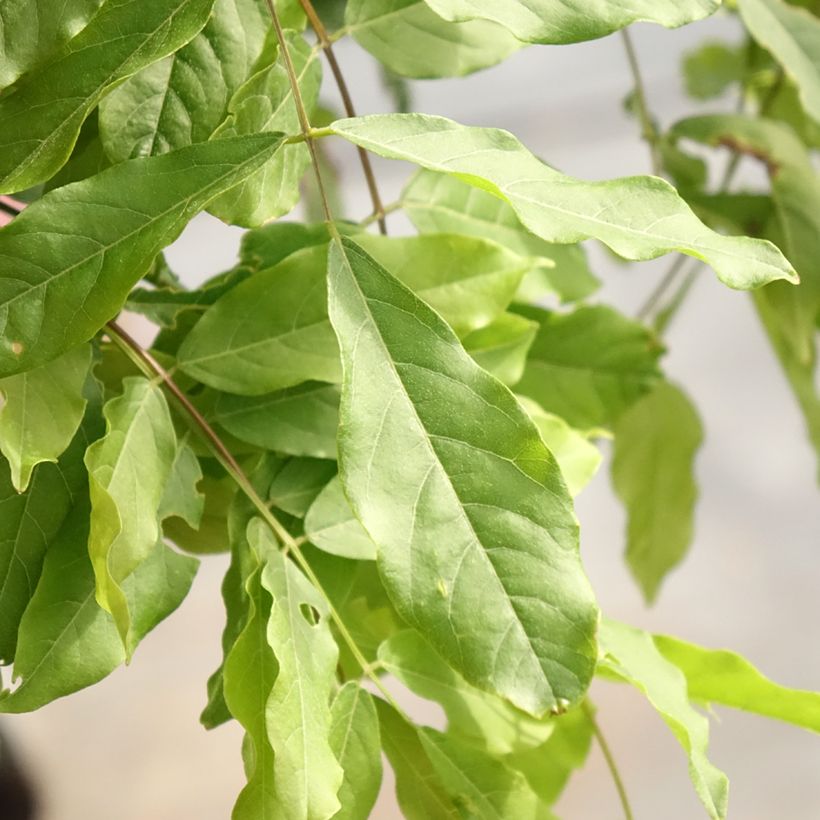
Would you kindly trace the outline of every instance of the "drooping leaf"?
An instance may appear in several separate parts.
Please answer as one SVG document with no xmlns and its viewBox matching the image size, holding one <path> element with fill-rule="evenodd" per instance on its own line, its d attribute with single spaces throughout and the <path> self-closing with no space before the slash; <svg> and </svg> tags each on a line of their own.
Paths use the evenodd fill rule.
<svg viewBox="0 0 820 820">
<path fill-rule="evenodd" d="M 503 755 L 540 745 L 550 736 L 553 726 L 549 719 L 534 719 L 497 697 L 471 686 L 439 656 L 429 643 L 413 630 L 404 630 L 394 635 L 379 648 L 378 658 L 388 672 L 397 678 L 418 696 L 438 702 L 444 709 L 448 720 L 447 733 L 480 745 L 493 755 Z"/>
<path fill-rule="evenodd" d="M 376 546 L 355 516 L 345 496 L 341 482 L 336 476 L 321 491 L 310 506 L 305 517 L 305 533 L 311 543 L 328 553 L 353 560 L 376 560 Z"/>
<path fill-rule="evenodd" d="M 820 693 L 786 687 L 775 683 L 762 674 L 745 657 L 727 650 L 711 650 L 670 636 L 654 635 L 654 642 L 665 658 L 679 668 L 686 678 L 689 698 L 708 704 L 719 704 L 787 722 L 820 733 Z"/>
<path fill-rule="evenodd" d="M 71 441 L 81 422 L 86 404 L 83 388 L 91 362 L 91 349 L 89 345 L 81 345 L 45 365 L 23 373 L 0 380 L 0 392 L 5 400 L 0 410 L 0 450 L 9 461 L 12 483 L 18 492 L 25 492 L 34 468 L 40 462 L 56 462 Z"/>
<path fill-rule="evenodd" d="M 537 427 L 542 439 L 557 461 L 570 494 L 574 497 L 590 482 L 597 472 L 602 459 L 601 452 L 589 440 L 585 435 L 571 427 L 560 417 L 545 411 L 535 401 L 521 395 L 518 400 Z"/>
<path fill-rule="evenodd" d="M 285 816 L 309 818 L 331 817 L 341 808 L 337 793 L 343 781 L 343 772 L 334 755 L 330 740 L 331 718 L 330 699 L 339 652 L 330 631 L 328 603 L 307 580 L 297 567 L 278 550 L 269 548 L 267 562 L 262 575 L 262 583 L 273 599 L 267 635 L 279 663 L 279 671 L 266 706 L 267 731 L 274 753 L 274 777 L 277 796 Z M 249 527 L 250 541 L 271 539 L 268 529 L 257 519 Z"/>
<path fill-rule="evenodd" d="M 224 221 L 249 227 L 256 226 L 289 212 L 298 201 L 300 180 L 311 161 L 307 147 L 304 143 L 285 146 L 261 168 L 238 185 L 216 199 L 209 206 L 209 211 Z M 228 106 L 229 116 L 215 132 L 214 140 L 269 131 L 297 133 L 300 126 L 286 69 L 281 55 L 273 65 L 265 67 L 251 77 L 234 94 Z M 314 109 L 322 79 L 321 65 L 316 53 L 301 36 L 288 32 L 286 42 L 298 79 L 302 100 L 310 117 Z"/>
<path fill-rule="evenodd" d="M 7 2 L 0 6 L 0 88 L 4 88 L 33 67 L 45 61 L 63 44 L 84 28 L 102 4 L 103 0 L 69 0 L 56 7 L 52 0 L 19 0 L 15 2 Z"/>
<path fill-rule="evenodd" d="M 279 135 L 267 134 L 191 146 L 161 157 L 134 160 L 112 168 L 92 178 L 51 192 L 30 206 L 0 232 L 0 374 L 7 375 L 42 365 L 92 336 L 121 308 L 132 285 L 149 269 L 158 252 L 177 237 L 186 223 L 218 192 L 227 189 L 265 162 L 280 147 Z"/>
<path fill-rule="evenodd" d="M 508 386 L 517 383 L 523 374 L 527 355 L 538 330 L 538 324 L 516 314 L 503 313 L 493 322 L 466 335 L 462 340 L 465 348 L 480 366 Z"/>
<path fill-rule="evenodd" d="M 332 460 L 301 457 L 289 459 L 277 473 L 270 486 L 267 497 L 278 508 L 297 517 L 303 517 L 320 492 L 336 474 L 336 464 Z"/>
<path fill-rule="evenodd" d="M 425 0 L 430 7 L 447 20 L 460 21 L 480 19 L 493 21 L 505 27 L 520 41 L 532 43 L 564 44 L 599 38 L 638 22 L 654 22 L 669 28 L 675 28 L 709 16 L 719 8 L 721 0 L 608 0 L 593 7 L 584 0 L 461 0 Z"/>
<path fill-rule="evenodd" d="M 707 757 L 709 726 L 707 719 L 689 704 L 686 681 L 682 672 L 659 652 L 649 634 L 606 618 L 600 627 L 599 638 L 602 654 L 599 669 L 631 684 L 642 691 L 670 728 L 688 755 L 690 776 L 697 792 L 709 815 L 715 820 L 726 818 L 728 791 L 728 780 L 722 772 L 711 764 Z"/>
<path fill-rule="evenodd" d="M 237 438 L 263 448 L 296 456 L 311 456 L 319 458 L 336 458 L 336 434 L 338 423 L 339 389 L 337 385 L 318 382 L 306 382 L 298 386 L 256 397 L 238 396 L 224 393 L 219 395 L 214 412 L 215 421 Z"/>
<path fill-rule="evenodd" d="M 699 258 L 713 267 L 721 280 L 730 287 L 750 289 L 780 278 L 796 282 L 795 272 L 777 248 L 765 240 L 720 236 L 702 224 L 669 184 L 655 177 L 633 177 L 593 183 L 567 177 L 534 157 L 517 139 L 505 131 L 462 126 L 446 118 L 414 114 L 390 114 L 340 120 L 331 126 L 333 133 L 382 156 L 409 161 L 431 170 L 449 173 L 508 202 L 524 225 L 546 241 L 571 243 L 594 237 L 627 259 L 645 260 L 676 251 Z"/>
<path fill-rule="evenodd" d="M 820 121 L 820 20 L 805 9 L 796 8 L 780 0 L 738 0 L 738 5 L 744 23 L 755 40 L 775 56 L 785 71 L 796 83 L 803 105 L 810 116 L 816 121 Z"/>
<path fill-rule="evenodd" d="M 534 308 L 520 309 L 523 316 L 539 322 L 540 327 L 530 351 L 522 379 L 516 386 L 517 391 L 535 400 L 543 409 L 564 419 L 569 425 L 580 430 L 611 426 L 621 413 L 649 389 L 659 376 L 657 360 L 661 352 L 660 345 L 646 328 L 605 306 L 580 307 L 567 315 Z"/>
<path fill-rule="evenodd" d="M 87 550 L 89 508 L 86 494 L 75 506 L 46 554 L 41 577 L 35 593 L 21 620 L 13 675 L 23 681 L 12 693 L 0 698 L 0 712 L 16 713 L 32 711 L 52 701 L 99 682 L 127 659 L 114 619 L 95 601 L 95 578 Z M 187 594 L 198 566 L 196 559 L 178 554 L 160 543 L 122 584 L 132 616 L 132 640 L 134 645 L 177 608 Z"/>
<path fill-rule="evenodd" d="M 682 560 L 691 542 L 697 487 L 694 476 L 694 458 L 704 436 L 696 410 L 682 390 L 663 380 L 623 414 L 615 426 L 615 446 L 612 464 L 613 484 L 628 512 L 626 560 L 647 601 L 653 602 L 667 573 Z"/>
<path fill-rule="evenodd" d="M 204 27 L 189 43 L 167 57 L 141 70 L 110 93 L 100 104 L 100 129 L 106 152 L 113 162 L 120 162 L 134 157 L 158 154 L 207 140 L 225 117 L 229 100 L 238 87 L 248 78 L 261 54 L 270 22 L 269 13 L 264 0 L 215 0 L 212 13 Z"/>
<path fill-rule="evenodd" d="M 700 100 L 710 99 L 720 95 L 732 85 L 741 81 L 745 73 L 746 63 L 742 48 L 731 46 L 721 42 L 708 42 L 685 54 L 682 66 L 686 90 L 690 97 Z"/>
<path fill-rule="evenodd" d="M 346 5 L 344 31 L 349 34 L 384 65 L 398 75 L 417 78 L 427 78 L 465 75 L 500 62 L 523 45 L 503 28 L 491 22 L 481 21 L 455 24 L 445 21 L 422 0 L 351 0 Z"/>
<path fill-rule="evenodd" d="M 556 293 L 563 302 L 576 301 L 596 291 L 599 283 L 589 269 L 583 252 L 578 245 L 558 245 L 546 242 L 523 226 L 512 207 L 502 199 L 452 176 L 420 169 L 411 179 L 402 193 L 402 207 L 420 233 L 450 232 L 491 239 L 520 255 L 545 261 L 527 272 L 516 297 L 518 301 L 533 302 L 550 293 Z"/>
<path fill-rule="evenodd" d="M 258 395 L 310 380 L 338 382 L 341 378 L 338 348 L 327 315 L 327 245 L 307 248 L 289 256 L 272 268 L 259 272 L 224 296 L 210 309 L 187 338 L 179 351 L 178 364 L 186 373 L 218 389 L 246 395 Z M 492 243 L 470 238 L 445 235 L 393 239 L 362 234 L 362 245 L 449 321 L 465 332 L 489 323 L 503 311 L 512 298 L 526 268 L 526 261 Z"/>
<path fill-rule="evenodd" d="M 105 436 L 91 445 L 86 452 L 85 463 L 88 469 L 92 510 L 88 545 L 97 585 L 97 602 L 113 616 L 129 658 L 134 646 L 132 616 L 122 582 L 154 552 L 160 534 L 158 511 L 176 454 L 176 436 L 162 389 L 141 377 L 130 377 L 123 382 L 124 394 L 106 403 L 104 413 L 107 423 Z"/>
<path fill-rule="evenodd" d="M 372 696 L 355 681 L 349 681 L 338 691 L 331 706 L 331 718 L 330 741 L 333 752 L 344 772 L 344 778 L 338 794 L 342 808 L 333 816 L 334 820 L 367 820 L 378 795 L 382 776 L 381 749 L 378 717 Z"/>
<path fill-rule="evenodd" d="M 35 185 L 51 177 L 68 159 L 85 118 L 105 94 L 119 82 L 172 52 L 192 38 L 206 23 L 215 0 L 117 0 L 106 3 L 84 28 L 47 62 L 15 85 L 13 93 L 4 94 L 0 102 L 0 119 L 4 126 L 0 135 L 0 193 L 12 193 Z"/>
<path fill-rule="evenodd" d="M 198 529 L 202 520 L 205 504 L 205 497 L 197 487 L 203 476 L 199 462 L 191 446 L 184 441 L 180 441 L 177 447 L 173 462 L 159 507 L 158 518 L 162 520 L 171 517 L 178 517 L 193 529 Z"/>
<path fill-rule="evenodd" d="M 342 352 L 344 373 L 339 440 L 340 474 L 352 508 L 378 546 L 382 578 L 399 614 L 431 642 L 438 652 L 473 685 L 497 693 L 535 715 L 579 700 L 588 685 L 594 659 L 596 607 L 578 558 L 577 530 L 569 499 L 555 463 L 532 424 L 507 389 L 473 362 L 444 322 L 357 245 L 345 238 L 332 244 L 329 268 L 330 314 Z"/>
</svg>

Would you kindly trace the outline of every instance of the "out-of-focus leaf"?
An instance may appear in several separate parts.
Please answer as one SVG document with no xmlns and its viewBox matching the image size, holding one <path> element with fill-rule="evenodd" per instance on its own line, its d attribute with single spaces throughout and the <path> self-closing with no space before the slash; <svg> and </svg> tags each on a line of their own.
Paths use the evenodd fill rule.
<svg viewBox="0 0 820 820">
<path fill-rule="evenodd" d="M 682 67 L 686 90 L 690 97 L 700 100 L 711 99 L 720 95 L 732 85 L 742 80 L 746 69 L 746 62 L 742 49 L 719 42 L 708 42 L 685 54 Z"/>
</svg>

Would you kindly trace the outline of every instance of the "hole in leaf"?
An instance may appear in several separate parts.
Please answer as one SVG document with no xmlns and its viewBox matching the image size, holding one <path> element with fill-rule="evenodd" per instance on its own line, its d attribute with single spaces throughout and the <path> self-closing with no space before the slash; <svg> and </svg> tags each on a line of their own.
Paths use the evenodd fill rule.
<svg viewBox="0 0 820 820">
<path fill-rule="evenodd" d="M 304 619 L 311 625 L 316 625 L 320 619 L 320 613 L 312 606 L 306 603 L 302 603 L 300 606 L 300 611 Z"/>
</svg>

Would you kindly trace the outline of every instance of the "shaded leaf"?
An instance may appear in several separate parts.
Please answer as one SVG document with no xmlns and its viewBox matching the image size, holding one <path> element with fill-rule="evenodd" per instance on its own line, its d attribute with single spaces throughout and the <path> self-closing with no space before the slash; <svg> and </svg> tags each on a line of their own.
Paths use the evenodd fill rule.
<svg viewBox="0 0 820 820">
<path fill-rule="evenodd" d="M 13 92 L 0 98 L 0 120 L 4 125 L 0 138 L 0 193 L 12 193 L 35 185 L 51 177 L 68 159 L 85 118 L 103 96 L 119 82 L 155 61 L 168 55 L 192 38 L 206 23 L 215 0 L 119 0 L 104 4 L 99 13 L 49 61 L 17 83 Z"/>
<path fill-rule="evenodd" d="M 267 497 L 275 506 L 296 517 L 303 517 L 320 492 L 336 474 L 336 466 L 335 461 L 311 458 L 292 458 L 285 463 L 277 473 L 271 484 Z"/>
<path fill-rule="evenodd" d="M 355 681 L 348 681 L 337 693 L 331 706 L 330 744 L 335 756 L 344 771 L 344 778 L 338 794 L 341 809 L 333 816 L 334 820 L 367 820 L 378 795 L 382 776 L 381 750 L 378 717 L 372 696 Z"/>
<path fill-rule="evenodd" d="M 797 280 L 792 268 L 775 246 L 764 240 L 718 235 L 702 224 L 669 184 L 655 177 L 633 177 L 595 183 L 574 179 L 552 169 L 533 156 L 517 139 L 505 131 L 461 126 L 440 116 L 390 114 L 340 120 L 331 126 L 333 133 L 385 157 L 410 161 L 429 169 L 452 174 L 509 202 L 524 225 L 546 241 L 571 243 L 595 237 L 626 259 L 647 260 L 675 250 L 700 259 L 711 265 L 724 283 L 735 288 L 753 288 L 777 279 Z"/>
<path fill-rule="evenodd" d="M 465 349 L 480 366 L 506 385 L 513 385 L 520 380 L 524 370 L 527 355 L 538 330 L 538 324 L 512 313 L 503 313 L 493 322 L 466 335 L 462 341 Z"/>
<path fill-rule="evenodd" d="M 20 374 L 0 379 L 0 392 L 5 400 L 0 410 L 0 449 L 9 461 L 12 483 L 19 493 L 27 489 L 33 468 L 40 462 L 56 462 L 73 438 L 82 420 L 86 404 L 82 390 L 91 364 L 91 349 L 89 345 L 81 345 L 45 365 Z"/>
<path fill-rule="evenodd" d="M 149 269 L 158 252 L 177 237 L 187 222 L 218 192 L 226 189 L 258 167 L 280 147 L 280 136 L 269 134 L 192 146 L 161 157 L 138 159 L 114 167 L 87 180 L 55 190 L 36 201 L 0 232 L 0 326 L 3 330 L 0 346 L 0 374 L 6 375 L 39 366 L 90 337 L 118 312 L 133 284 Z"/>
<path fill-rule="evenodd" d="M 643 692 L 670 728 L 688 755 L 690 776 L 697 792 L 709 815 L 716 820 L 726 818 L 728 791 L 728 781 L 725 775 L 710 763 L 707 757 L 709 726 L 707 719 L 689 705 L 686 680 L 681 671 L 659 652 L 649 634 L 609 619 L 604 619 L 599 634 L 600 646 L 603 654 L 599 664 L 600 669 L 628 682 Z"/>
<path fill-rule="evenodd" d="M 305 517 L 305 534 L 312 544 L 326 552 L 344 558 L 359 560 L 376 560 L 376 545 L 356 518 L 345 496 L 341 481 L 335 476 L 321 491 L 310 506 Z"/>
<path fill-rule="evenodd" d="M 535 716 L 581 697 L 592 672 L 597 611 L 577 553 L 577 526 L 556 464 L 511 393 L 471 360 L 446 324 L 350 239 L 332 243 L 329 267 L 330 313 L 342 352 L 344 372 L 339 440 L 340 475 L 352 507 L 379 548 L 378 559 L 386 588 L 401 617 L 419 630 L 445 659 L 473 685 L 498 693 Z"/>
<path fill-rule="evenodd" d="M 192 448 L 185 441 L 180 441 L 177 447 L 173 462 L 159 507 L 158 518 L 162 520 L 171 517 L 178 517 L 194 529 L 198 529 L 204 513 L 205 497 L 197 488 L 203 477 L 199 462 Z"/>
<path fill-rule="evenodd" d="M 682 390 L 667 382 L 660 382 L 621 416 L 615 427 L 615 446 L 612 464 L 612 482 L 628 513 L 626 560 L 647 601 L 653 602 L 664 578 L 685 556 L 692 538 L 697 487 L 694 476 L 694 459 L 704 436 L 696 410 Z"/>
</svg>

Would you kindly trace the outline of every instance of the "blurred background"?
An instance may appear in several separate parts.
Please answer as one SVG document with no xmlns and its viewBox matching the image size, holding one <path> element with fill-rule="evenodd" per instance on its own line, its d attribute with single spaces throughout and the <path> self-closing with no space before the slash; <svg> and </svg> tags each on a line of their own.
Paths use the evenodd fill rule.
<svg viewBox="0 0 820 820">
<path fill-rule="evenodd" d="M 583 558 L 604 611 L 615 618 L 710 646 L 737 649 L 778 683 L 820 691 L 820 508 L 814 461 L 798 411 L 746 295 L 726 289 L 705 268 L 668 335 L 667 373 L 687 389 L 700 411 L 707 435 L 696 466 L 701 489 L 694 544 L 684 564 L 667 579 L 656 606 L 647 610 L 623 563 L 624 515 L 608 484 L 607 464 L 578 500 Z M 205 559 L 188 600 L 141 645 L 132 663 L 98 685 L 29 715 L 0 718 L 39 794 L 41 820 L 226 820 L 244 780 L 240 756 L 241 730 L 234 724 L 206 733 L 198 723 L 207 677 L 219 663 L 223 610 L 219 587 L 228 559 L 218 556 Z M 582 178 L 599 179 L 649 172 L 649 153 L 621 104 L 632 85 L 621 39 L 616 36 L 569 47 L 530 47 L 500 65 L 465 79 L 411 83 L 413 110 L 446 115 L 466 124 L 507 128 L 550 164 Z M 814 820 L 820 816 L 820 738 L 797 728 L 719 709 L 712 724 L 711 758 L 731 778 L 730 816 L 744 820 Z M 670 731 L 639 694 L 627 687 L 595 682 L 592 692 L 603 730 L 618 762 L 638 820 L 686 820 L 705 816 L 689 782 L 685 755 Z M 732 109 L 733 98 L 697 106 L 685 98 L 679 71 L 680 56 L 706 39 L 740 40 L 740 30 L 730 16 L 720 16 L 673 31 L 640 25 L 631 28 L 652 109 L 664 127 L 687 113 Z M 233 265 L 241 232 L 202 215 L 167 253 L 171 266 L 191 284 Z M 626 266 L 591 244 L 591 265 L 606 284 L 592 300 L 611 303 L 632 316 L 666 269 L 669 259 Z M 586 767 L 574 777 L 557 810 L 564 820 L 608 820 L 622 815 L 599 749 L 595 746 Z M 374 61 L 353 42 L 343 41 L 336 48 L 360 114 L 392 110 Z M 346 216 L 360 220 L 369 212 L 369 201 L 353 151 L 334 145 L 344 184 Z M 385 203 L 396 198 L 411 168 L 377 160 L 375 166 Z M 388 776 L 373 817 L 386 820 L 399 817 Z M 442 717 L 435 707 L 405 698 L 414 714 L 438 726 Z M 738 180 L 753 185 L 756 169 L 744 164 Z M 393 234 L 410 231 L 398 214 L 389 223 Z M 335 109 L 337 101 L 328 84 L 324 102 Z"/>
</svg>

